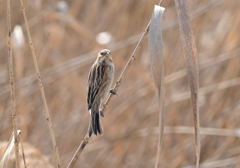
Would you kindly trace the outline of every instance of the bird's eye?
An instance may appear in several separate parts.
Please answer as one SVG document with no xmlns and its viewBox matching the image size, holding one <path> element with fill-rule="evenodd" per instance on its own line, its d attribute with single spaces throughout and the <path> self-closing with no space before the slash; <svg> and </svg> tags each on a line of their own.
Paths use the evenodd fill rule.
<svg viewBox="0 0 240 168">
<path fill-rule="evenodd" d="M 105 54 L 103 52 L 99 53 L 103 56 Z"/>
</svg>

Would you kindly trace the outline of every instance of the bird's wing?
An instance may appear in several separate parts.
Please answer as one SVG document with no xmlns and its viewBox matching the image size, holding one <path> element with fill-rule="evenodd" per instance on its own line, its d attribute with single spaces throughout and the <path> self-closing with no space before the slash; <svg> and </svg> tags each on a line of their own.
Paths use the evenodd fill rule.
<svg viewBox="0 0 240 168">
<path fill-rule="evenodd" d="M 94 64 L 91 68 L 90 70 L 88 82 L 88 92 L 87 96 L 88 110 L 91 109 L 92 106 L 95 101 L 98 97 L 101 92 L 101 91 L 103 87 L 106 83 L 107 81 L 105 77 L 105 66 L 104 66 L 100 64 Z"/>
</svg>

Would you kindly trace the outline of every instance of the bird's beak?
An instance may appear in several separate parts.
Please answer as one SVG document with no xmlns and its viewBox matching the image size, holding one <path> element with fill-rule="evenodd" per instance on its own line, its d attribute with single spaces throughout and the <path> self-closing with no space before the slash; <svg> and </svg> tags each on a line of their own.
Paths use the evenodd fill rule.
<svg viewBox="0 0 240 168">
<path fill-rule="evenodd" d="M 106 56 L 110 56 L 110 52 L 108 52 L 107 51 Z"/>
</svg>

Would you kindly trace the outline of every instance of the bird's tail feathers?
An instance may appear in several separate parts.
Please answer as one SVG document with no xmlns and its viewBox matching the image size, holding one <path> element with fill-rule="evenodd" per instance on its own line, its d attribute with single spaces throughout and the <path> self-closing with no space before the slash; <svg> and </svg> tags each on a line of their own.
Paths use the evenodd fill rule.
<svg viewBox="0 0 240 168">
<path fill-rule="evenodd" d="M 99 110 L 98 112 L 95 112 L 91 111 L 91 117 L 89 125 L 89 136 L 90 138 L 93 133 L 96 135 L 99 133 L 101 136 L 103 133 L 103 131 L 101 123 L 101 118 Z"/>
</svg>

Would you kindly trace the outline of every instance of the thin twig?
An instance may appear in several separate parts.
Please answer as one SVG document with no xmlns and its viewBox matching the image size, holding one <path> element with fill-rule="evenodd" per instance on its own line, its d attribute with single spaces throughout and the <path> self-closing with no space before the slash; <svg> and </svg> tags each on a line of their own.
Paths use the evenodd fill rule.
<svg viewBox="0 0 240 168">
<path fill-rule="evenodd" d="M 86 134 L 86 135 L 82 141 L 76 152 L 70 162 L 67 168 L 73 168 L 73 166 L 74 166 L 76 162 L 83 150 L 86 145 L 88 144 L 89 138 L 88 134 Z"/>
<path fill-rule="evenodd" d="M 42 99 L 44 104 L 45 110 L 46 119 L 48 124 L 48 126 L 50 133 L 53 147 L 55 154 L 57 165 L 58 168 L 60 168 L 61 167 L 59 155 L 58 150 L 58 148 L 56 144 L 55 136 L 53 131 L 52 124 L 51 120 L 47 103 L 43 86 L 41 79 L 40 72 L 39 70 L 37 61 L 34 48 L 33 45 L 31 37 L 28 23 L 26 15 L 25 8 L 23 4 L 22 0 L 20 0 L 23 14 L 24 19 L 27 32 L 28 36 L 29 44 L 30 46 L 33 59 L 36 72 L 39 86 L 41 94 Z"/>
<path fill-rule="evenodd" d="M 21 142 L 22 153 L 24 165 L 24 168 L 27 168 L 25 157 L 24 149 L 22 140 L 21 131 L 19 134 L 20 144 Z"/>
<path fill-rule="evenodd" d="M 15 152 L 16 168 L 18 168 L 20 167 L 19 160 L 19 145 L 17 133 L 17 115 L 16 111 L 15 96 L 15 85 L 14 78 L 13 61 L 12 53 L 11 38 L 11 17 L 10 4 L 10 0 L 7 0 L 7 17 L 8 23 L 7 21 L 8 29 L 8 52 L 9 70 L 9 74 L 10 82 L 11 94 L 12 112 L 12 120 L 13 124 L 14 136 Z"/>
<path fill-rule="evenodd" d="M 149 28 L 151 21 L 150 21 L 144 31 L 133 52 L 126 65 L 117 81 L 113 89 L 113 93 L 117 93 L 117 91 L 121 85 L 123 79 L 132 62 L 135 58 L 135 56 L 142 42 L 142 41 L 147 34 L 149 30 Z M 87 134 L 82 141 L 80 145 L 74 155 L 69 164 L 67 168 L 73 168 L 77 160 L 82 152 L 84 148 L 87 144 L 89 139 L 88 134 Z M 115 95 L 111 93 L 109 93 L 108 97 L 101 110 L 102 113 L 104 114 L 108 107 L 110 102 L 111 102 L 112 98 Z M 160 0 L 159 5 L 161 4 L 162 0 Z"/>
</svg>

